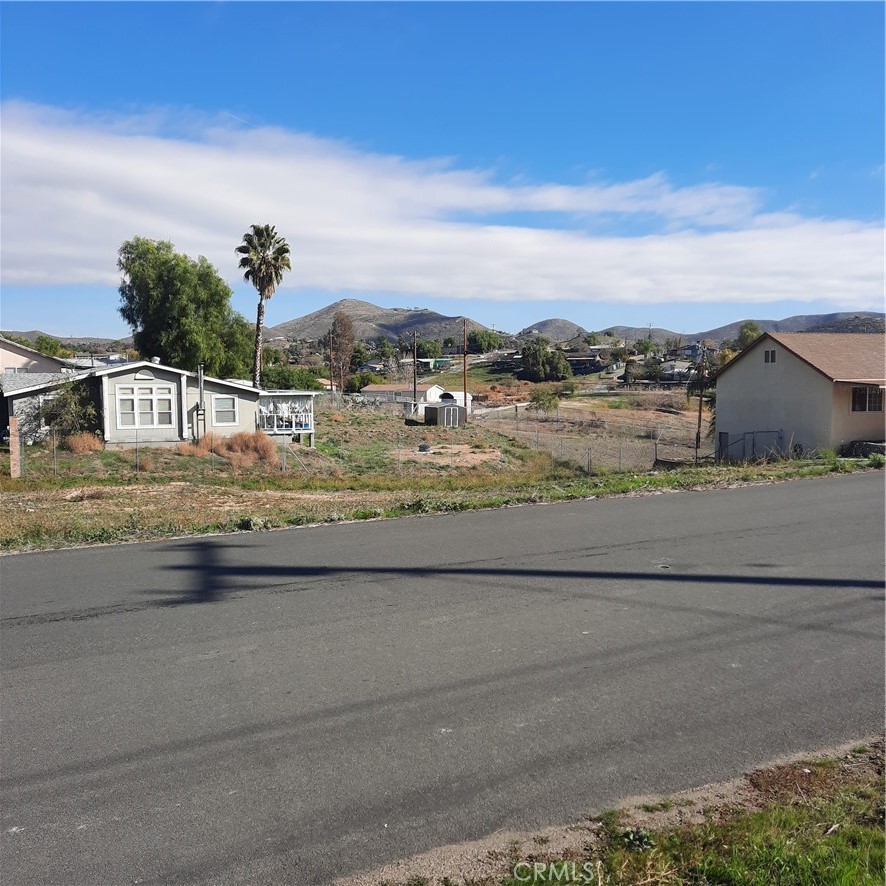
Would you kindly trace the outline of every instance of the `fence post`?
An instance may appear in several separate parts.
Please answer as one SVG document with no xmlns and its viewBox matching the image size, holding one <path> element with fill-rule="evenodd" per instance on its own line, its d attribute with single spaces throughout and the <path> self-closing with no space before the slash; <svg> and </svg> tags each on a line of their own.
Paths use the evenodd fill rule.
<svg viewBox="0 0 886 886">
<path fill-rule="evenodd" d="M 10 476 L 13 478 L 18 478 L 22 476 L 22 445 L 18 417 L 11 416 L 9 420 L 9 429 L 10 435 L 9 442 L 10 464 Z"/>
</svg>

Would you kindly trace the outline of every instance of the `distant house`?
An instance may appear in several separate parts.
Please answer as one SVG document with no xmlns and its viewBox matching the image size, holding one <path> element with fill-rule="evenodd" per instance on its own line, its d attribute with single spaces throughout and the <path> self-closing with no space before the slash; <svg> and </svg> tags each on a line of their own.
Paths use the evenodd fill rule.
<svg viewBox="0 0 886 886">
<path fill-rule="evenodd" d="M 407 382 L 397 384 L 372 384 L 362 387 L 360 392 L 365 398 L 379 402 L 405 403 L 408 414 L 424 419 L 426 405 L 447 402 L 451 405 L 458 405 L 469 415 L 472 405 L 472 395 L 468 392 L 466 405 L 464 401 L 464 392 L 448 392 L 439 384 L 421 384 L 416 387 L 417 400 L 413 401 L 413 386 Z"/>
<path fill-rule="evenodd" d="M 5 391 L 10 388 L 24 385 L 28 383 L 35 384 L 40 381 L 49 382 L 71 376 L 76 371 L 67 360 L 45 355 L 36 350 L 0 336 L 0 392 L 3 392 L 0 407 L 0 432 L 8 426 L 10 413 Z"/>
<path fill-rule="evenodd" d="M 71 362 L 60 358 L 47 356 L 36 350 L 0 336 L 0 373 L 10 372 L 35 373 L 59 373 L 66 370 L 71 371 Z"/>
<path fill-rule="evenodd" d="M 318 392 L 294 390 L 272 391 L 253 388 L 247 382 L 218 379 L 147 361 L 139 361 L 122 365 L 92 369 L 68 375 L 47 377 L 35 374 L 4 375 L 3 395 L 9 415 L 29 421 L 32 437 L 40 437 L 40 406 L 66 381 L 81 381 L 91 392 L 99 414 L 100 427 L 106 446 L 120 448 L 137 445 L 164 446 L 197 439 L 207 434 L 229 436 L 241 431 L 251 432 L 260 430 L 272 435 L 289 435 L 313 444 L 314 426 L 313 400 Z"/>
<path fill-rule="evenodd" d="M 786 452 L 807 452 L 820 449 L 848 450 L 857 442 L 884 442 L 884 389 L 886 382 L 886 336 L 879 334 L 766 333 L 716 374 L 716 428 L 718 457 L 727 460 L 739 460 Z"/>
<path fill-rule="evenodd" d="M 382 383 L 365 385 L 359 392 L 366 397 L 385 402 L 413 402 L 413 385 L 407 382 L 386 384 Z M 418 384 L 415 389 L 419 403 L 430 403 L 439 401 L 445 389 L 437 384 Z"/>
</svg>

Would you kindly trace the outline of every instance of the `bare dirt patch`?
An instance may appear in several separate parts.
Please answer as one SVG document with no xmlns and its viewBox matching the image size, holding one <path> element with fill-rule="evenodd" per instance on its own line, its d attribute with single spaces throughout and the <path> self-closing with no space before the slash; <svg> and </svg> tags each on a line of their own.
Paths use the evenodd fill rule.
<svg viewBox="0 0 886 886">
<path fill-rule="evenodd" d="M 416 448 L 404 448 L 396 449 L 391 452 L 391 457 L 400 461 L 408 461 L 420 464 L 435 464 L 447 466 L 466 467 L 473 467 L 486 464 L 500 462 L 502 458 L 501 450 L 494 448 L 477 449 L 469 445 L 449 444 L 434 445 L 426 452 L 420 451 Z"/>
</svg>

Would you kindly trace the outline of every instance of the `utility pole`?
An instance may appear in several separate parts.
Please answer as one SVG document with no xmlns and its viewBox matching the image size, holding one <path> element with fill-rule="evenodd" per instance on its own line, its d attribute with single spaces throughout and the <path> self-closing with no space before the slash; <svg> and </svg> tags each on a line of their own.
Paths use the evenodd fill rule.
<svg viewBox="0 0 886 886">
<path fill-rule="evenodd" d="M 414 416 L 417 412 L 418 403 L 417 384 L 417 341 L 416 332 L 412 331 L 413 341 L 413 401 L 414 407 L 413 412 Z"/>
<path fill-rule="evenodd" d="M 467 322 L 466 318 L 463 318 L 463 404 L 465 408 L 466 423 L 468 419 L 467 382 Z"/>
<path fill-rule="evenodd" d="M 702 413 L 703 395 L 705 384 L 705 368 L 704 353 L 702 350 L 701 361 L 698 368 L 698 413 L 697 430 L 695 442 L 695 464 L 698 465 L 699 459 L 699 453 L 701 442 Z"/>
</svg>

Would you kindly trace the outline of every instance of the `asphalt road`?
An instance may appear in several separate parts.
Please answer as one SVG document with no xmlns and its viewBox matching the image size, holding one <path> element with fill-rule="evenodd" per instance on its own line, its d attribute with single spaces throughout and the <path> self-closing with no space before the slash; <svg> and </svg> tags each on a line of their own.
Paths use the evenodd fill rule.
<svg viewBox="0 0 886 886">
<path fill-rule="evenodd" d="M 781 754 L 847 741 L 883 729 L 884 478 L 881 472 L 703 493 L 682 493 L 28 555 L 2 558 L 2 874 L 8 884 L 245 883 L 315 884 L 449 842 L 481 836 L 497 829 L 568 822 L 631 794 L 674 790 L 729 777 Z"/>
</svg>

